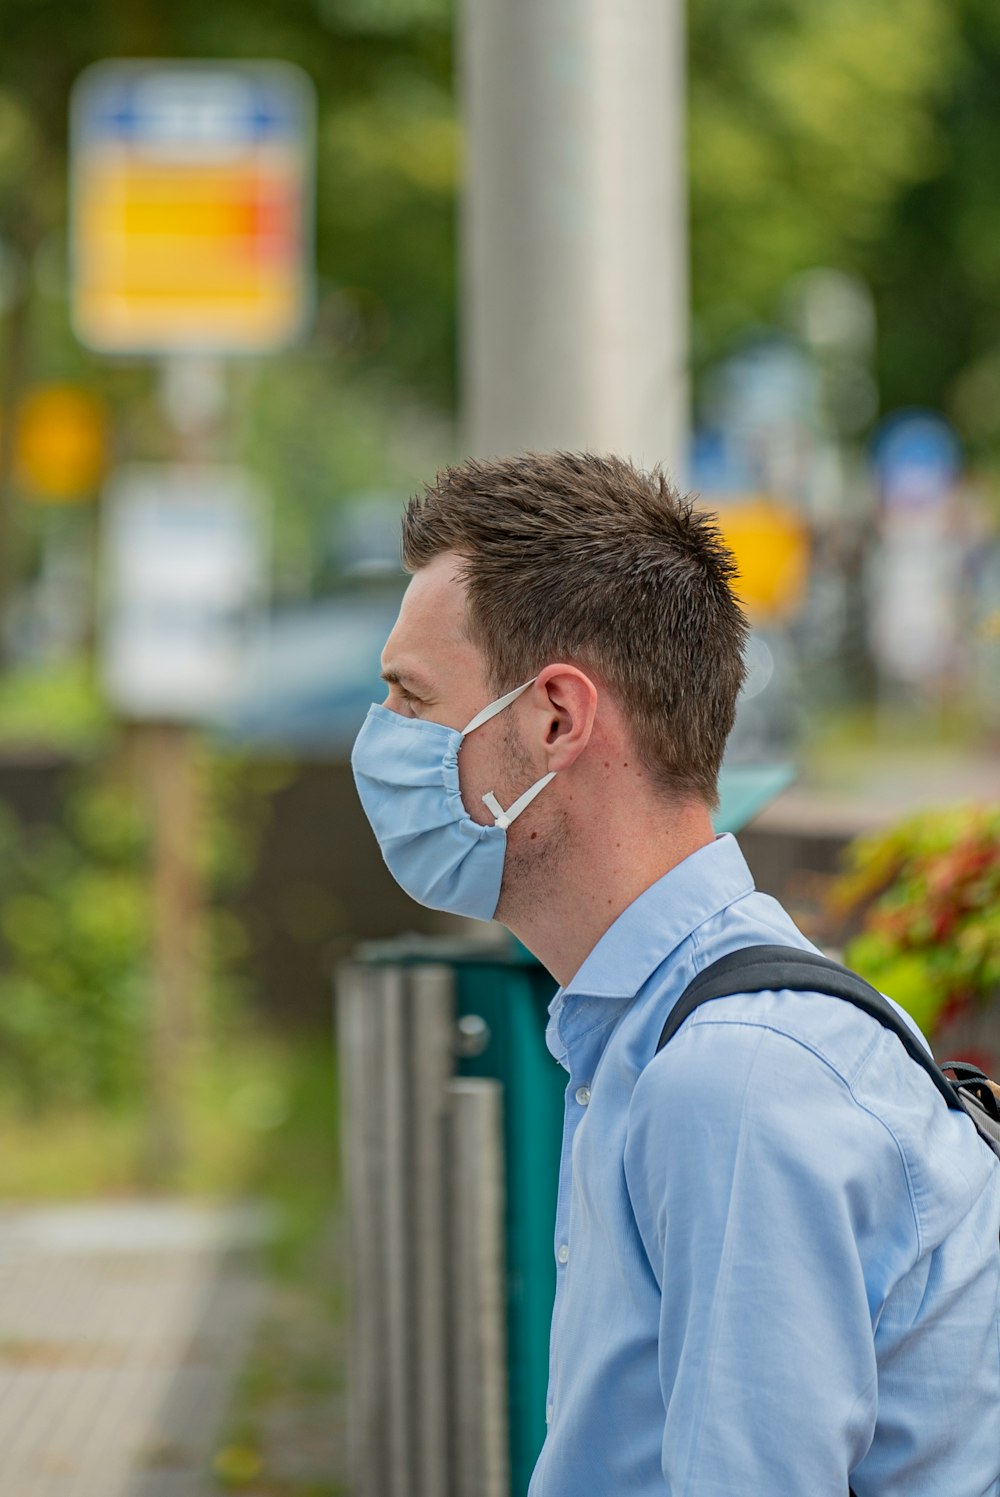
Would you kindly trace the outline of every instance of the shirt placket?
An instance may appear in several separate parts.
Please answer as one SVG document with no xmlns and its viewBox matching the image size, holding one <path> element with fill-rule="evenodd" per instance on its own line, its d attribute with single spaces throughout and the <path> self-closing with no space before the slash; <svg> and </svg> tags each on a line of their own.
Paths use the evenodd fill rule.
<svg viewBox="0 0 1000 1497">
<path fill-rule="evenodd" d="M 554 1415 L 558 1376 L 555 1347 L 558 1343 L 558 1326 L 564 1300 L 571 1252 L 571 1224 L 573 1147 L 577 1131 L 586 1113 L 590 1098 L 590 1080 L 617 1013 L 617 1005 L 602 1024 L 592 1010 L 595 1000 L 581 1001 L 579 1012 L 564 1010 L 560 1031 L 566 1047 L 563 1063 L 569 1073 L 564 1102 L 564 1116 L 557 1198 L 554 1243 L 556 1286 L 551 1327 L 548 1390 L 546 1398 L 546 1425 L 550 1424 Z"/>
</svg>

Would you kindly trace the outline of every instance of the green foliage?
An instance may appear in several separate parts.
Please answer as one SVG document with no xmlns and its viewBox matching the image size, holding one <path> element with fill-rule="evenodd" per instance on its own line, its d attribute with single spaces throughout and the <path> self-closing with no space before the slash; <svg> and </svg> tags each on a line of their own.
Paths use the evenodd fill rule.
<svg viewBox="0 0 1000 1497">
<path fill-rule="evenodd" d="M 958 45 L 946 55 L 933 127 L 939 143 L 934 170 L 898 198 L 885 228 L 885 248 L 871 269 L 880 329 L 877 372 L 880 383 L 892 402 L 943 405 L 979 459 L 997 464 L 1000 423 L 1000 269 L 996 249 L 1000 218 L 1000 96 L 995 86 L 1000 60 L 1000 13 L 988 0 L 958 0 L 951 10 Z"/>
<path fill-rule="evenodd" d="M 84 767 L 73 779 L 59 823 L 23 827 L 0 808 L 0 1094 L 36 1111 L 89 1103 L 117 1105 L 135 1102 L 143 1093 L 147 1069 L 151 928 L 150 881 L 151 832 L 147 807 L 133 778 L 119 764 Z M 231 1026 L 242 992 L 240 973 L 247 946 L 242 928 L 215 900 L 241 883 L 249 870 L 266 789 L 256 770 L 229 763 L 203 767 L 208 790 L 203 844 L 198 850 L 208 902 L 201 929 L 207 991 L 192 996 L 208 1040 L 221 1038 Z"/>
<path fill-rule="evenodd" d="M 1000 995 L 1000 806 L 962 807 L 924 812 L 876 835 L 860 838 L 848 849 L 846 870 L 834 886 L 832 902 L 837 914 L 858 920 L 861 932 L 847 945 L 846 958 L 862 975 L 902 1003 L 925 1030 L 930 1031 L 946 1011 L 974 1002 L 992 1002 Z"/>
<path fill-rule="evenodd" d="M 269 1246 L 269 1265 L 277 1275 L 294 1278 L 338 1195 L 337 1096 L 331 1046 L 313 1036 L 294 1038 L 259 1031 L 246 1015 L 226 1034 L 226 1043 L 202 1047 L 194 1056 L 182 1108 L 186 1155 L 174 1186 L 185 1194 L 265 1199 L 274 1203 L 276 1234 Z M 0 1200 L 63 1199 L 119 1194 L 149 1183 L 141 1167 L 146 1119 L 141 1102 L 113 1107 L 59 1097 L 45 1113 L 25 1113 L 6 1089 L 0 1090 Z"/>
<path fill-rule="evenodd" d="M 49 753 L 77 754 L 95 750 L 105 742 L 111 732 L 111 719 L 107 706 L 101 699 L 87 661 L 77 659 L 48 669 L 17 672 L 0 676 L 0 745 L 6 750 L 30 751 L 42 747 Z"/>
<path fill-rule="evenodd" d="M 279 596 L 307 597 L 318 583 L 331 510 L 345 497 L 374 489 L 404 491 L 451 455 L 450 412 L 455 400 L 455 201 L 459 138 L 454 103 L 450 5 L 444 0 L 286 0 L 277 8 L 224 0 L 210 6 L 182 0 L 168 6 L 68 4 L 63 0 L 0 0 L 0 382 L 8 393 L 36 380 L 79 379 L 106 397 L 115 434 L 115 460 L 163 460 L 175 456 L 150 366 L 94 357 L 79 345 L 70 330 L 66 239 L 68 111 L 71 85 L 86 66 L 105 57 L 284 59 L 305 69 L 316 89 L 316 317 L 304 347 L 266 361 L 237 362 L 231 383 L 230 430 L 220 437 L 218 458 L 249 461 L 274 503 L 275 580 Z M 13 538 L 19 575 L 36 573 L 55 519 L 42 505 L 20 504 Z M 27 348 L 15 361 L 6 296 L 28 300 Z"/>
<path fill-rule="evenodd" d="M 932 399 L 955 366 L 959 333 L 985 355 L 993 348 L 998 269 L 995 254 L 1000 116 L 995 87 L 1000 28 L 990 0 L 913 0 L 904 8 L 885 0 L 747 0 L 740 5 L 694 0 L 688 9 L 693 292 L 705 350 L 716 348 L 755 319 L 771 317 L 788 276 L 817 263 L 839 265 L 870 277 L 877 287 L 886 335 L 883 373 L 902 389 L 908 368 L 913 395 Z M 448 0 L 288 0 L 278 8 L 221 0 L 210 8 L 190 0 L 152 7 L 0 0 L 0 236 L 31 254 L 60 235 L 65 212 L 66 111 L 69 86 L 85 65 L 105 56 L 277 57 L 296 62 L 314 78 L 318 100 L 318 262 L 323 300 L 330 294 L 365 323 L 364 362 L 444 405 L 454 397 L 455 286 L 454 211 L 459 155 L 454 90 L 453 8 Z M 934 344 L 928 330 L 944 334 L 944 351 L 930 346 L 927 359 L 908 358 L 913 339 Z M 330 349 L 331 308 L 321 341 Z"/>
<path fill-rule="evenodd" d="M 87 1097 L 115 1101 L 137 1084 L 133 1059 L 142 1044 L 142 954 L 148 942 L 142 884 L 135 874 L 145 838 L 133 805 L 99 785 L 77 790 L 69 801 L 65 828 L 45 826 L 26 833 L 7 818 L 4 829 L 3 878 L 0 918 L 3 964 L 0 973 L 0 1083 L 34 1106 L 43 1106 L 60 1097 L 72 1103 Z"/>
<path fill-rule="evenodd" d="M 370 492 L 399 496 L 399 502 L 451 454 L 451 430 L 400 390 L 389 388 L 358 368 L 351 374 L 346 359 L 329 361 L 307 353 L 278 358 L 237 384 L 233 398 L 244 428 L 243 454 L 272 500 L 274 589 L 279 597 L 297 597 L 314 591 L 317 577 L 328 569 L 333 518 L 340 503 Z M 355 315 L 348 297 L 340 309 L 347 318 Z"/>
<path fill-rule="evenodd" d="M 389 372 L 432 402 L 448 404 L 454 392 L 454 201 L 457 155 L 449 5 L 437 0 L 288 0 L 277 8 L 220 0 L 211 6 L 180 0 L 168 6 L 66 4 L 64 0 L 0 0 L 4 45 L 0 59 L 0 237 L 32 259 L 65 228 L 68 96 L 74 79 L 88 64 L 106 57 L 282 58 L 303 67 L 316 85 L 318 106 L 317 229 L 321 297 L 344 292 L 378 325 L 365 350 L 370 366 Z M 332 354 L 328 323 L 320 338 Z"/>
<path fill-rule="evenodd" d="M 150 369 L 91 357 L 70 334 L 66 288 L 67 112 L 70 87 L 85 65 L 103 57 L 279 58 L 300 65 L 312 78 L 317 94 L 317 313 L 306 346 L 233 383 L 234 448 L 262 474 L 275 501 L 279 589 L 308 594 L 322 569 L 315 564 L 334 504 L 365 489 L 405 488 L 451 454 L 450 416 L 456 401 L 456 201 L 460 180 L 461 124 L 455 96 L 454 7 L 449 0 L 286 0 L 279 6 L 220 0 L 216 4 L 98 5 L 91 0 L 0 0 L 0 308 L 11 294 L 30 297 L 30 347 L 17 380 L 77 377 L 102 389 L 112 407 L 118 456 L 163 457 L 169 447 Z M 916 402 L 945 407 L 981 459 L 1000 461 L 1000 258 L 995 253 L 1000 197 L 1000 22 L 991 0 L 743 0 L 692 0 L 689 9 L 689 149 L 695 364 L 702 369 L 753 327 L 779 319 L 790 278 L 818 264 L 843 268 L 871 284 L 877 304 L 879 381 L 884 407 Z M 48 520 L 38 507 L 21 507 L 20 571 L 31 571 Z M 434 411 L 422 434 L 413 412 Z"/>
<path fill-rule="evenodd" d="M 822 263 L 866 273 L 896 249 L 886 242 L 886 226 L 899 195 L 940 169 L 945 148 L 934 114 L 936 102 L 949 91 L 959 46 L 953 7 L 944 0 L 914 0 L 903 9 L 889 0 L 754 0 L 736 7 L 716 0 L 693 0 L 690 10 L 690 138 L 693 293 L 704 355 L 713 353 L 755 321 L 773 319 L 782 288 L 795 273 Z"/>
</svg>

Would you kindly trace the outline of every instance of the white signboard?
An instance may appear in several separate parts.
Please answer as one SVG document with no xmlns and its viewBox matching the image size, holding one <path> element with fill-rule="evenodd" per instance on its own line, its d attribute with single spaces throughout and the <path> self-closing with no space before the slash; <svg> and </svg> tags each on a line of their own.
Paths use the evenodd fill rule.
<svg viewBox="0 0 1000 1497">
<path fill-rule="evenodd" d="M 243 469 L 219 466 L 136 466 L 118 470 L 105 497 L 102 558 L 105 601 L 102 658 L 105 687 L 112 702 L 124 715 L 141 720 L 198 721 L 215 715 L 244 683 L 251 640 L 257 637 L 265 586 L 266 552 L 262 497 Z"/>
</svg>

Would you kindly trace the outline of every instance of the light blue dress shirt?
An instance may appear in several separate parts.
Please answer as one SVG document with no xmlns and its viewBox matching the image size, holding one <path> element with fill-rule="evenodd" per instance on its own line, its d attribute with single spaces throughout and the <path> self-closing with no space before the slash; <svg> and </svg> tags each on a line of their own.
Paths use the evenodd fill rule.
<svg viewBox="0 0 1000 1497">
<path fill-rule="evenodd" d="M 701 1007 L 654 1060 L 656 1042 L 669 1009 L 696 972 L 731 950 L 756 942 L 809 946 L 779 905 L 757 892 L 735 840 L 722 836 L 667 874 L 623 912 L 551 1005 L 548 1046 L 569 1072 L 555 1234 L 557 1287 L 552 1326 L 547 1438 L 530 1487 L 532 1497 L 847 1497 L 848 1482 L 860 1497 L 996 1497 L 1000 1491 L 1000 1167 L 967 1118 L 951 1111 L 892 1034 L 842 1000 L 787 991 L 732 997 Z"/>
</svg>

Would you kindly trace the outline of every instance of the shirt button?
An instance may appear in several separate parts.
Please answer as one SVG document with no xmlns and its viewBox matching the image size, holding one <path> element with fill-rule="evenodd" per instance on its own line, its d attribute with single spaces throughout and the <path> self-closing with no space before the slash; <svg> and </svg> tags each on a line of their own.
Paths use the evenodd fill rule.
<svg viewBox="0 0 1000 1497">
<path fill-rule="evenodd" d="M 590 1100 L 591 1096 L 590 1088 L 584 1084 L 579 1087 L 575 1093 L 576 1101 L 582 1106 L 587 1106 Z"/>
<path fill-rule="evenodd" d="M 565 1242 L 559 1245 L 557 1252 L 557 1259 L 560 1265 L 566 1265 L 569 1255 L 569 1247 Z"/>
</svg>

